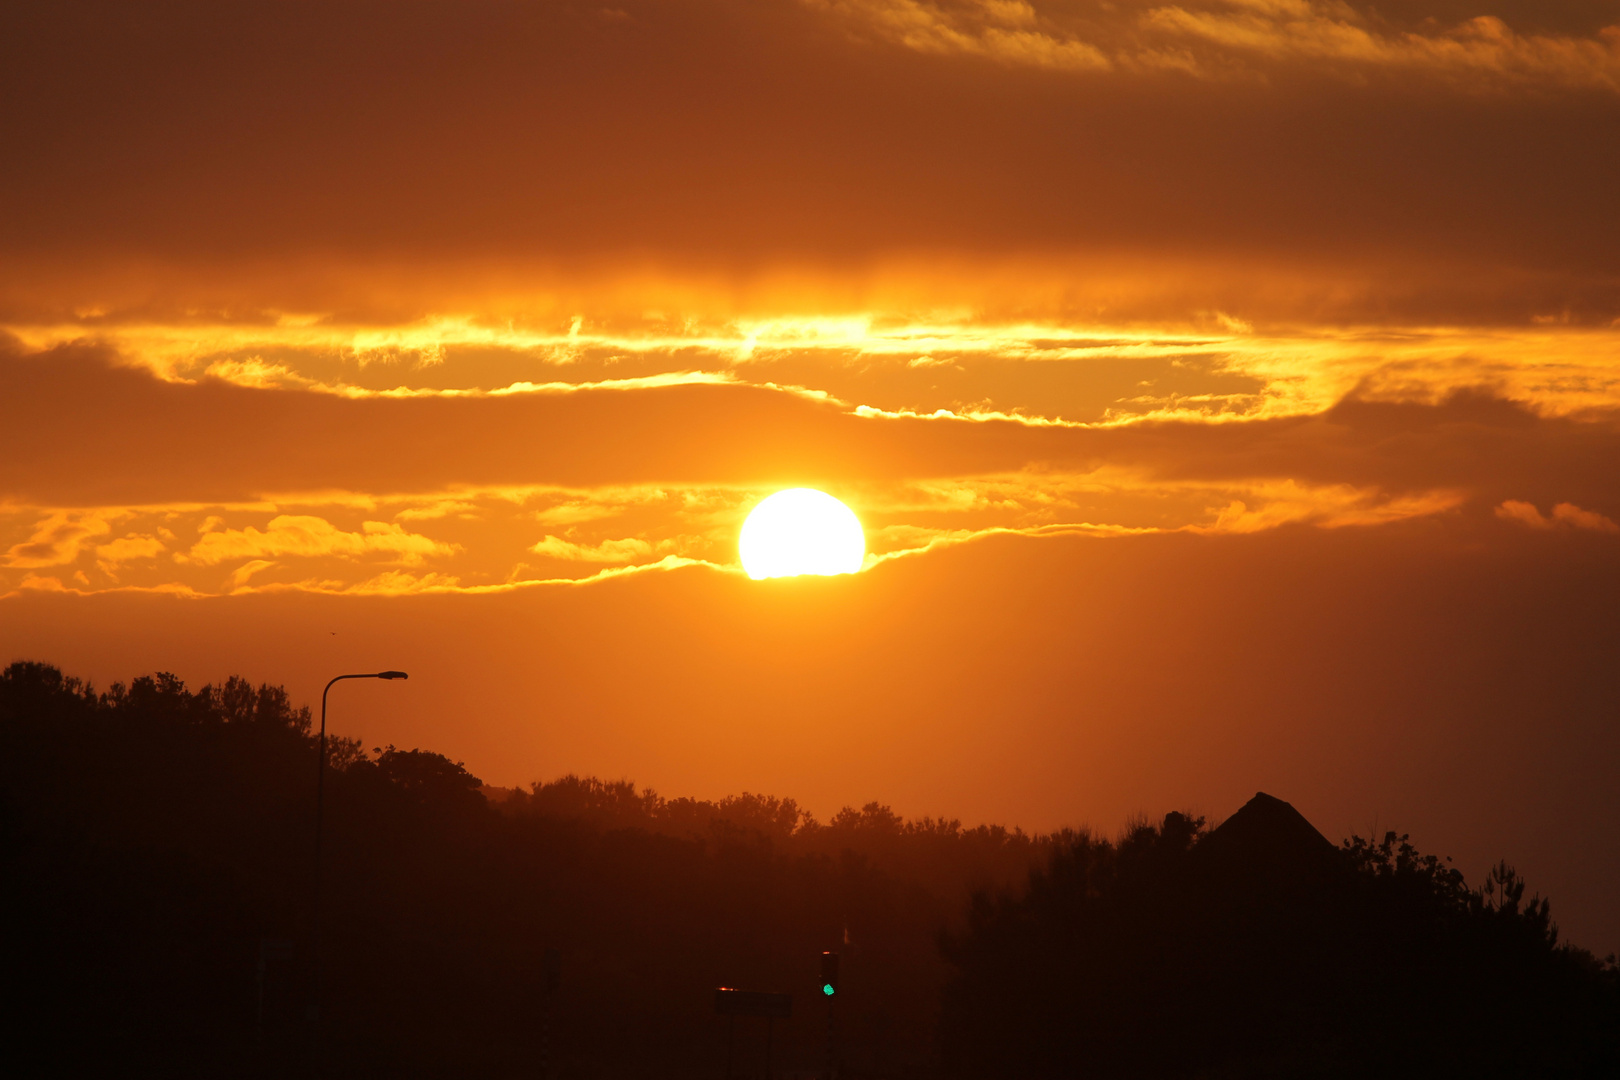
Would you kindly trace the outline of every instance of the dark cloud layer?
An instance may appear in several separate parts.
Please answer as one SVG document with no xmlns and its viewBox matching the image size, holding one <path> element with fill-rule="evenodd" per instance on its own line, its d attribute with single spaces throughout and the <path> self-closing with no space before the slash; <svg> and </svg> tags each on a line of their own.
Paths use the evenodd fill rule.
<svg viewBox="0 0 1620 1080">
<path fill-rule="evenodd" d="M 949 13 L 952 4 L 808 4 L 790 0 L 587 3 L 412 3 L 11 5 L 0 19 L 0 197 L 11 210 L 0 225 L 0 252 L 13 261 L 57 255 L 205 260 L 348 252 L 427 260 L 459 253 L 583 261 L 636 255 L 675 264 L 843 261 L 913 250 L 1149 252 L 1303 261 L 1358 258 L 1399 267 L 1436 258 L 1551 271 L 1612 283 L 1620 272 L 1620 222 L 1611 200 L 1620 178 L 1620 95 L 1598 87 L 1450 82 L 1400 64 L 1344 74 L 1286 52 L 1243 54 L 1243 78 L 1144 70 L 1060 71 L 863 31 L 850 11 Z M 1613 5 L 1477 6 L 1438 3 L 1377 30 L 1398 37 L 1424 22 L 1498 13 L 1524 31 L 1594 36 Z M 1100 24 L 1109 34 L 1136 34 L 1150 6 L 1125 6 Z M 1044 4 L 1030 33 L 1064 34 L 1066 7 Z M 1215 3 L 1206 14 L 1234 18 L 1244 11 Z"/>
<path fill-rule="evenodd" d="M 0 360 L 0 421 L 12 446 L 0 463 L 0 497 L 49 507 L 247 500 L 270 494 L 327 490 L 379 493 L 431 492 L 462 486 L 900 481 L 1036 470 L 1081 473 L 1107 466 L 1151 479 L 1216 481 L 1272 479 L 1378 488 L 1392 495 L 1453 488 L 1491 505 L 1511 498 L 1547 505 L 1566 501 L 1620 518 L 1620 429 L 1609 419 L 1545 418 L 1483 393 L 1461 393 L 1435 405 L 1348 399 L 1323 415 L 1230 423 L 1154 422 L 1114 428 L 1064 428 L 1015 422 L 851 415 L 844 407 L 781 391 L 741 386 L 680 386 L 480 397 L 348 398 L 312 392 L 250 389 L 206 379 L 194 385 L 162 382 L 140 370 L 108 366 L 105 353 L 72 348 Z"/>
</svg>

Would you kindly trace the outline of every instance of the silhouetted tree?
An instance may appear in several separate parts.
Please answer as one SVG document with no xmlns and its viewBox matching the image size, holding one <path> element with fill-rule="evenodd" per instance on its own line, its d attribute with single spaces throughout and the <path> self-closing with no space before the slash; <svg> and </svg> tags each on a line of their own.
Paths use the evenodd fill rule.
<svg viewBox="0 0 1620 1080">
<path fill-rule="evenodd" d="M 818 824 L 792 800 L 748 793 L 717 800 L 669 799 L 629 783 L 569 777 L 521 790 L 486 789 L 460 763 L 427 750 L 384 747 L 367 754 L 352 740 L 334 739 L 327 787 L 325 1040 L 328 1071 L 399 1075 L 533 1074 L 543 951 L 562 947 L 565 968 L 552 1029 L 560 1075 L 711 1075 L 721 1048 L 708 993 L 719 983 L 803 991 L 800 1020 L 778 1031 L 778 1062 L 819 1063 L 825 1039 L 812 1004 L 820 950 L 839 947 L 847 956 L 841 1022 L 847 1063 L 856 1070 L 882 1059 L 891 1075 L 925 1070 L 934 1053 L 933 1016 L 944 969 L 934 936 L 957 915 L 971 883 L 1012 884 L 1046 851 L 1043 840 L 1013 832 L 904 821 L 876 805 Z M 0 673 L 0 827 L 3 831 L 8 975 L 30 990 L 12 1060 L 35 1054 L 59 1072 L 160 1071 L 167 1075 L 304 1074 L 315 750 L 308 713 L 278 688 L 232 679 L 194 692 L 170 674 L 139 678 L 101 693 L 45 664 L 19 663 Z M 263 941 L 294 943 L 291 959 L 269 950 L 263 1044 L 259 1038 L 259 964 Z"/>
<path fill-rule="evenodd" d="M 1418 853 L 1406 837 L 1391 833 L 1375 844 L 1356 837 L 1337 850 L 1285 803 L 1261 794 L 1218 829 L 1173 812 L 1157 827 L 1137 825 L 1115 843 L 1083 835 L 1033 875 L 1025 893 L 975 896 L 967 928 L 943 939 L 954 971 L 946 991 L 942 1035 L 947 1074 L 969 1077 L 1422 1076 L 1599 1076 L 1620 1066 L 1615 972 L 1579 950 L 1558 947 L 1546 900 L 1523 901 L 1524 884 L 1504 863 L 1477 892 L 1444 860 Z"/>
</svg>

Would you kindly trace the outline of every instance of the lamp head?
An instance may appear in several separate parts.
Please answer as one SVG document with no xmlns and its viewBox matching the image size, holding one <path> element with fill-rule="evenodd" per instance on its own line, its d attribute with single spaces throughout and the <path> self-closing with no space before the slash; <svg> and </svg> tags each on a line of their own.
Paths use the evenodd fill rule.
<svg viewBox="0 0 1620 1080">
<path fill-rule="evenodd" d="M 404 679 L 408 679 L 408 673 L 395 670 L 381 671 L 377 675 L 378 678 L 387 680 Z"/>
</svg>

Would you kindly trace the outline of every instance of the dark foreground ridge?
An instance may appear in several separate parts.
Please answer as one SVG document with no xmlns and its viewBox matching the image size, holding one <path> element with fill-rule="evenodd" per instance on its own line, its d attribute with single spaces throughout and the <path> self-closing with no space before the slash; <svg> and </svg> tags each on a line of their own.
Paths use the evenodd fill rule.
<svg viewBox="0 0 1620 1080">
<path fill-rule="evenodd" d="M 0 674 L 0 867 L 7 980 L 15 993 L 6 1058 L 30 1075 L 541 1077 L 715 1077 L 723 1075 L 727 1018 L 714 1015 L 717 985 L 792 994 L 792 1016 L 774 1026 L 775 1076 L 824 1076 L 830 1059 L 821 951 L 841 954 L 834 1052 L 841 1077 L 1606 1076 L 1620 1074 L 1620 997 L 1614 967 L 1558 942 L 1549 911 L 1504 864 L 1478 889 L 1395 834 L 1333 846 L 1287 803 L 1261 793 L 1215 830 L 1180 812 L 1111 840 L 1073 831 L 1044 836 L 946 821 L 904 821 L 876 803 L 817 822 L 790 800 L 748 794 L 709 803 L 574 776 L 522 790 L 491 789 L 438 753 L 337 743 L 327 780 L 322 1039 L 317 1056 L 309 1036 L 314 749 L 309 716 L 280 689 L 233 680 L 195 692 L 163 674 L 99 693 L 45 664 L 14 664 Z M 760 1031 L 740 1024 L 735 1076 L 761 1076 Z M 555 992 L 547 994 L 548 951 L 559 950 Z"/>
</svg>

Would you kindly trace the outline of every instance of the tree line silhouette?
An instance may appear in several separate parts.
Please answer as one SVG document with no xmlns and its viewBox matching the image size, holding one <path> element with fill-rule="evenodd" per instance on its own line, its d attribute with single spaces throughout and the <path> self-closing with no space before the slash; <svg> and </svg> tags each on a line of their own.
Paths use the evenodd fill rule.
<svg viewBox="0 0 1620 1080">
<path fill-rule="evenodd" d="M 1620 1063 L 1620 1006 L 1614 962 L 1559 943 L 1548 900 L 1524 897 L 1525 884 L 1505 862 L 1493 868 L 1481 890 L 1469 890 L 1460 872 L 1391 831 L 1375 842 L 1355 837 L 1336 849 L 1288 804 L 1261 793 L 1217 829 L 1181 813 L 1131 828 L 1116 844 L 1088 837 L 1063 847 L 1019 895 L 975 896 L 966 928 L 946 935 L 943 948 L 957 971 L 944 996 L 945 1074 L 963 1077 L 1591 1077 L 1615 1075 Z"/>
<path fill-rule="evenodd" d="M 144 676 L 101 692 L 45 663 L 16 662 L 0 673 L 0 829 L 7 969 L 17 994 L 8 1057 L 39 1072 L 243 1076 L 342 1075 L 538 1077 L 547 949 L 563 955 L 549 1020 L 551 1074 L 559 1078 L 719 1076 L 726 1028 L 711 1006 L 716 985 L 794 993 L 795 1017 L 777 1030 L 778 1075 L 820 1075 L 828 1060 L 818 963 L 823 949 L 842 953 L 837 1053 L 843 1077 L 1059 1077 L 1603 1075 L 1620 1064 L 1620 992 L 1614 964 L 1559 943 L 1549 910 L 1504 863 L 1477 889 L 1397 835 L 1333 847 L 1287 804 L 1262 795 L 1219 828 L 1177 813 L 1108 841 L 1081 831 L 1040 835 L 934 819 L 907 822 L 875 802 L 819 822 L 790 799 L 749 794 L 713 801 L 664 797 L 631 784 L 570 776 L 524 789 L 492 789 L 439 753 L 331 740 L 327 781 L 321 1051 L 312 1061 L 307 1020 L 316 748 L 308 713 L 281 688 L 233 679 L 193 691 L 171 675 Z"/>
</svg>

